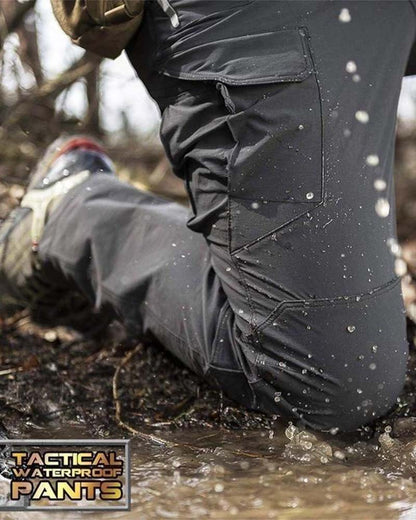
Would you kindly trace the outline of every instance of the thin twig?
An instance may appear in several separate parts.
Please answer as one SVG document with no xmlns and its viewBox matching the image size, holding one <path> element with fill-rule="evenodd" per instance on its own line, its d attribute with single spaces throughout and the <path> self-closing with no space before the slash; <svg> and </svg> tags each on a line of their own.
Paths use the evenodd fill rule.
<svg viewBox="0 0 416 520">
<path fill-rule="evenodd" d="M 1 370 L 0 372 L 0 376 L 4 376 L 19 372 L 23 370 L 22 367 L 16 367 L 18 368 L 13 368 Z"/>
<path fill-rule="evenodd" d="M 30 311 L 27 309 L 25 309 L 4 320 L 4 325 L 7 327 L 12 327 L 22 319 L 27 317 L 30 316 Z"/>
<path fill-rule="evenodd" d="M 8 128 L 19 123 L 21 119 L 29 113 L 33 106 L 40 103 L 46 99 L 56 99 L 60 93 L 77 81 L 89 73 L 100 65 L 101 59 L 94 57 L 86 52 L 82 57 L 75 62 L 66 70 L 56 77 L 43 83 L 41 86 L 31 90 L 13 105 L 7 108 L 7 112 L 3 117 L 2 128 Z"/>
</svg>

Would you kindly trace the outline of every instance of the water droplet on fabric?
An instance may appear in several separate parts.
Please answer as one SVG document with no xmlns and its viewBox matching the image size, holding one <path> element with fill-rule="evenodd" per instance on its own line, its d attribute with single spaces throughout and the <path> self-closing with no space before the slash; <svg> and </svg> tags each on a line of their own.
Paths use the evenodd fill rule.
<svg viewBox="0 0 416 520">
<path fill-rule="evenodd" d="M 378 155 L 374 154 L 371 154 L 367 156 L 366 161 L 367 165 L 372 166 L 378 166 L 379 164 L 379 159 Z"/>
<path fill-rule="evenodd" d="M 391 253 L 395 256 L 397 256 L 401 255 L 401 248 L 396 239 L 394 238 L 390 238 L 387 240 L 387 244 L 390 249 Z"/>
<path fill-rule="evenodd" d="M 375 206 L 375 210 L 378 216 L 382 218 L 386 218 L 389 215 L 390 211 L 390 205 L 387 199 L 383 198 L 379 198 L 376 203 Z"/>
<path fill-rule="evenodd" d="M 356 72 L 357 68 L 356 63 L 353 61 L 348 61 L 346 65 L 346 70 L 347 72 L 352 74 Z"/>
<path fill-rule="evenodd" d="M 342 8 L 340 12 L 338 17 L 339 21 L 343 23 L 347 23 L 351 21 L 351 16 L 348 8 Z"/>
<path fill-rule="evenodd" d="M 353 333 L 356 329 L 357 328 L 353 325 L 349 325 L 347 326 L 347 330 L 349 333 Z"/>
<path fill-rule="evenodd" d="M 306 194 L 306 198 L 309 200 L 311 200 L 314 196 L 313 192 L 309 192 Z"/>
<path fill-rule="evenodd" d="M 395 261 L 394 266 L 395 272 L 398 277 L 403 277 L 407 272 L 407 265 L 405 261 L 401 258 L 396 258 Z"/>
<path fill-rule="evenodd" d="M 358 110 L 355 114 L 355 117 L 360 123 L 364 124 L 368 123 L 369 119 L 369 115 L 366 111 L 362 110 Z"/>
<path fill-rule="evenodd" d="M 383 191 L 386 189 L 387 185 L 386 181 L 384 179 L 378 178 L 380 179 L 375 179 L 374 184 L 374 188 L 378 191 Z"/>
</svg>

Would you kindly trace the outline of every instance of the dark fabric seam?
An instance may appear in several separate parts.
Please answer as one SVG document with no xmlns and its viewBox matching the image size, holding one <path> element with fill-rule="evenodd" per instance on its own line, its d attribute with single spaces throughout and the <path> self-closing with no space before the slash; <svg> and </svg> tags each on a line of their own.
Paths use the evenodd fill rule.
<svg viewBox="0 0 416 520">
<path fill-rule="evenodd" d="M 285 300 L 281 302 L 257 328 L 255 332 L 261 332 L 264 328 L 267 325 L 278 315 L 280 316 L 286 308 L 296 307 L 303 304 L 303 305 L 313 307 L 321 307 L 330 303 L 333 305 L 355 305 L 359 304 L 363 301 L 371 300 L 374 297 L 389 291 L 394 288 L 401 279 L 400 277 L 393 279 L 386 283 L 377 287 L 370 292 L 348 296 L 348 301 L 345 296 L 341 296 L 330 298 L 325 298 L 306 300 Z M 357 297 L 361 298 L 357 302 Z"/>
<path fill-rule="evenodd" d="M 228 315 L 229 311 L 231 311 L 231 307 L 228 301 L 227 302 L 221 310 L 222 315 L 220 315 L 219 324 L 218 324 L 213 342 L 213 351 L 210 357 L 210 362 L 209 360 L 208 366 L 210 365 L 212 361 L 216 356 L 219 350 L 219 347 L 220 343 L 218 338 L 218 334 L 219 332 L 222 328 L 224 324 L 225 320 Z"/>
</svg>

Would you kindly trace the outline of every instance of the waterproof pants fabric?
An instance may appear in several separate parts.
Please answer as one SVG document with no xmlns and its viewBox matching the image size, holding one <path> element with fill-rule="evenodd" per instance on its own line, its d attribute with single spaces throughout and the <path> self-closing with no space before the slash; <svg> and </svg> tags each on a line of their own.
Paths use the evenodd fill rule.
<svg viewBox="0 0 416 520">
<path fill-rule="evenodd" d="M 408 352 L 400 281 L 395 272 L 395 209 L 392 171 L 397 104 L 401 85 L 415 37 L 416 21 L 413 5 L 405 1 L 313 2 L 176 0 L 165 13 L 157 2 L 147 2 L 141 30 L 128 49 L 129 58 L 162 110 L 161 137 L 176 174 L 184 179 L 190 196 L 191 210 L 140 191 L 115 179 L 95 176 L 70 192 L 49 220 L 40 247 L 39 257 L 73 280 L 98 306 L 111 305 L 133 332 L 151 333 L 189 367 L 222 389 L 227 395 L 250 408 L 298 420 L 314 428 L 352 430 L 386 413 L 395 403 L 404 383 Z"/>
</svg>

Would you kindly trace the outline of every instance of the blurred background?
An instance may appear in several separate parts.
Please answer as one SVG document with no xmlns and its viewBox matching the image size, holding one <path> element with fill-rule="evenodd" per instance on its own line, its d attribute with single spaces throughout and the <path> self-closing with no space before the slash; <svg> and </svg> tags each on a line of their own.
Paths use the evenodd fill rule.
<svg viewBox="0 0 416 520">
<path fill-rule="evenodd" d="M 0 219 L 4 218 L 21 197 L 31 169 L 44 148 L 62 132 L 91 134 L 103 140 L 117 166 L 120 177 L 177 200 L 186 200 L 182 183 L 171 172 L 158 137 L 160 118 L 159 110 L 136 75 L 124 54 L 115 60 L 101 59 L 72 44 L 54 18 L 49 0 L 0 0 Z"/>
<path fill-rule="evenodd" d="M 115 60 L 102 60 L 73 45 L 57 24 L 52 12 L 49 0 L 1 0 L 0 15 L 0 219 L 5 217 L 11 206 L 17 203 L 22 194 L 31 168 L 45 146 L 63 131 L 90 133 L 102 139 L 118 167 L 118 173 L 122 178 L 161 194 L 185 201 L 186 197 L 181 182 L 172 175 L 158 138 L 160 115 L 158 109 L 149 96 L 124 55 Z M 396 151 L 396 177 L 398 228 L 400 242 L 416 240 L 416 77 L 404 79 L 399 108 Z"/>
</svg>

